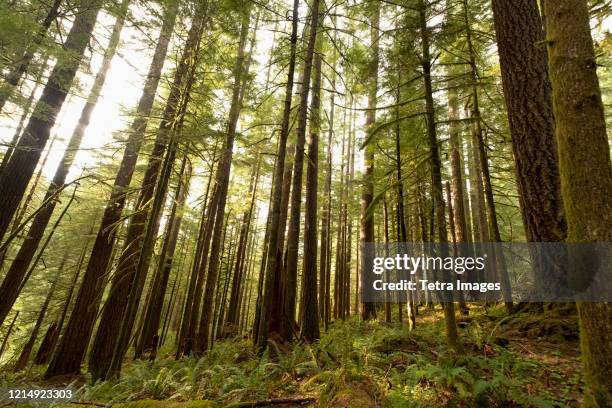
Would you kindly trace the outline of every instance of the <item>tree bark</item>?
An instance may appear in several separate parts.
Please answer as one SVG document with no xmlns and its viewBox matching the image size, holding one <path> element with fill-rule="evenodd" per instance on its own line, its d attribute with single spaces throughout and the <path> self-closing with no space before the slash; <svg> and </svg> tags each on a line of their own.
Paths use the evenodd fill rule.
<svg viewBox="0 0 612 408">
<path fill-rule="evenodd" d="M 583 0 L 560 0 L 545 2 L 549 69 L 553 92 L 553 103 L 556 122 L 556 135 L 559 151 L 559 166 L 561 173 L 561 189 L 566 211 L 569 243 L 611 242 L 612 238 L 612 169 L 604 111 L 596 68 L 596 62 L 590 28 L 590 20 L 587 2 Z M 587 387 L 583 404 L 587 407 L 609 407 L 612 399 L 612 304 L 608 302 L 578 302 L 578 308 L 582 356 Z M 570 279 L 582 282 L 597 272 L 586 266 L 598 265 L 602 270 L 610 266 L 592 259 L 580 259 L 580 255 L 571 250 Z M 609 282 L 607 288 L 597 288 L 598 291 L 610 290 Z"/>
<path fill-rule="evenodd" d="M 268 225 L 270 233 L 268 238 L 264 278 L 259 281 L 264 282 L 260 309 L 255 318 L 257 325 L 254 341 L 260 350 L 266 349 L 270 328 L 277 328 L 280 322 L 272 320 L 274 305 L 279 303 L 279 291 L 275 290 L 279 285 L 280 277 L 276 272 L 280 269 L 281 255 L 279 247 L 280 234 L 285 232 L 279 230 L 281 215 L 281 209 L 287 147 L 287 141 L 289 130 L 296 61 L 296 53 L 298 37 L 299 0 L 294 0 L 292 14 L 292 29 L 290 39 L 290 52 L 282 121 L 277 150 L 277 158 L 273 178 L 274 183 L 272 191 L 272 198 L 270 208 L 270 217 Z"/>
<path fill-rule="evenodd" d="M 256 196 L 261 164 L 261 156 L 259 156 L 255 165 L 250 183 L 249 190 L 251 193 L 251 198 L 248 210 L 243 213 L 242 220 L 242 224 L 240 230 L 240 234 L 234 269 L 235 270 L 233 280 L 230 301 L 226 321 L 226 335 L 232 335 L 236 334 L 239 324 L 240 318 L 240 294 L 245 283 L 244 275 L 251 223 Z"/>
<path fill-rule="evenodd" d="M 506 102 L 511 133 L 520 203 L 527 241 L 532 242 L 559 242 L 565 239 L 567 231 L 563 202 L 561 195 L 555 129 L 555 119 L 553 115 L 550 83 L 547 70 L 547 61 L 542 24 L 537 3 L 530 0 L 494 0 L 492 3 L 504 94 Z M 561 268 L 550 268 L 555 259 L 542 259 L 535 253 L 534 264 L 536 286 L 547 287 L 553 280 L 566 280 L 566 271 Z"/>
</svg>

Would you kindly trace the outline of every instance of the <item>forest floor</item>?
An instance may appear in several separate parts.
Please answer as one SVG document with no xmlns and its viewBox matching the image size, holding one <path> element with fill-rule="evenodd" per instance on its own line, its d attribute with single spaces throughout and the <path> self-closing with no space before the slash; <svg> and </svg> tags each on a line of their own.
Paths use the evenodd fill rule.
<svg viewBox="0 0 612 408">
<path fill-rule="evenodd" d="M 270 406 L 281 407 L 442 407 L 446 406 L 467 407 L 543 407 L 578 406 L 582 398 L 583 383 L 579 355 L 577 317 L 570 309 L 558 309 L 539 314 L 525 312 L 506 317 L 501 308 L 472 307 L 470 315 L 457 318 L 467 354 L 458 356 L 447 347 L 444 339 L 442 310 L 422 310 L 414 330 L 382 322 L 362 322 L 356 319 L 332 324 L 319 342 L 313 346 L 271 347 L 278 357 L 273 358 L 267 353 L 259 359 L 253 352 L 249 341 L 239 339 L 219 341 L 205 358 L 175 361 L 170 354 L 153 362 L 143 361 L 127 362 L 119 381 L 88 384 L 86 378 L 72 379 L 68 385 L 75 390 L 78 404 L 56 403 L 51 404 L 33 403 L 19 406 L 90 407 L 102 406 L 132 408 L 189 408 Z M 42 372 L 34 368 L 26 373 L 0 372 L 0 387 L 51 386 L 40 379 Z M 0 408 L 7 403 L 0 401 Z"/>
</svg>

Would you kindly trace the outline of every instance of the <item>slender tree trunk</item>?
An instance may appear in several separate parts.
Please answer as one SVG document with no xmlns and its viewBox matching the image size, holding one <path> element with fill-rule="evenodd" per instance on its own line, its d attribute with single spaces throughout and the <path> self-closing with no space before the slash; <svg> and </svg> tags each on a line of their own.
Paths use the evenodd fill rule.
<svg viewBox="0 0 612 408">
<path fill-rule="evenodd" d="M 312 99 L 310 113 L 310 131 L 308 143 L 308 155 L 306 181 L 306 190 L 304 224 L 304 253 L 300 309 L 301 317 L 301 337 L 308 342 L 312 342 L 320 338 L 317 293 L 317 229 L 318 159 L 320 124 L 321 86 L 321 56 L 318 52 L 314 57 L 314 73 L 312 89 Z"/>
<path fill-rule="evenodd" d="M 582 0 L 560 0 L 545 2 L 549 70 L 553 92 L 553 103 L 556 122 L 556 134 L 559 151 L 559 166 L 561 173 L 561 189 L 567 217 L 569 243 L 610 242 L 612 238 L 612 169 L 604 111 L 596 68 L 597 67 L 590 27 L 590 20 L 587 1 Z M 582 356 L 587 387 L 584 403 L 584 407 L 610 407 L 612 397 L 612 302 L 578 302 L 578 308 Z M 575 282 L 586 282 L 598 272 L 592 270 L 592 265 L 599 265 L 600 273 L 610 266 L 592 259 L 592 255 L 572 251 L 570 246 L 571 265 L 570 278 Z M 607 287 L 597 287 L 596 291 L 610 291 L 610 282 L 606 281 Z"/>
<path fill-rule="evenodd" d="M 162 27 L 137 110 L 137 116 L 131 126 L 128 140 L 120 166 L 114 182 L 114 186 L 103 216 L 86 270 L 76 300 L 75 309 L 81 312 L 72 314 L 55 354 L 45 374 L 46 379 L 56 375 L 78 373 L 91 336 L 105 282 L 104 276 L 111 261 L 117 230 L 116 225 L 120 220 L 126 199 L 125 192 L 132 179 L 148 120 L 153 104 L 171 35 L 175 24 L 178 2 L 171 2 L 164 12 Z"/>
<path fill-rule="evenodd" d="M 327 261 L 330 241 L 329 218 L 330 220 L 331 197 L 332 165 L 332 147 L 334 130 L 335 94 L 332 92 L 330 100 L 330 108 L 328 137 L 326 151 L 326 172 L 324 188 L 324 201 L 321 219 L 321 252 L 319 271 L 319 309 L 320 319 L 326 323 L 328 314 L 326 311 L 326 304 L 325 300 L 327 283 Z M 332 88 L 335 88 L 335 71 L 332 75 Z"/>
<path fill-rule="evenodd" d="M 209 265 L 202 305 L 201 317 L 195 344 L 194 351 L 198 354 L 208 349 L 209 332 L 209 326 L 211 322 L 211 316 L 213 296 L 219 270 L 219 260 L 220 240 L 222 232 L 222 222 L 224 217 L 231 170 L 234 143 L 242 102 L 240 98 L 242 86 L 242 81 L 247 80 L 248 72 L 245 72 L 245 51 L 249 30 L 251 9 L 247 7 L 243 12 L 243 17 L 237 54 L 234 70 L 234 80 L 227 132 L 224 148 L 220 161 L 216 177 L 218 201 L 215 211 L 211 216 L 215 218 L 215 226 L 213 231 Z"/>
<path fill-rule="evenodd" d="M 240 294 L 245 283 L 244 276 L 244 269 L 248 246 L 252 215 L 254 209 L 261 164 L 261 156 L 259 156 L 256 164 L 254 167 L 249 189 L 251 193 L 251 198 L 248 210 L 244 212 L 243 217 L 238 245 L 238 249 L 234 269 L 235 270 L 233 280 L 230 300 L 226 322 L 227 326 L 226 330 L 228 335 L 234 335 L 238 329 L 240 317 Z"/>
<path fill-rule="evenodd" d="M 63 46 L 65 50 L 69 52 L 76 57 L 56 66 L 51 73 L 22 137 L 0 177 L 0 196 L 4 198 L 0 203 L 0 241 L 2 240 L 21 201 L 38 162 L 42 151 L 50 135 L 50 131 L 54 124 L 78 70 L 79 65 L 91 36 L 100 6 L 97 1 L 84 0 L 78 7 L 75 20 Z"/>
<path fill-rule="evenodd" d="M 55 348 L 71 303 L 72 298 L 81 270 L 89 246 L 90 240 L 88 239 L 85 244 L 80 255 L 76 266 L 74 275 L 67 293 L 64 298 L 64 304 L 58 320 L 49 328 L 37 353 L 34 360 L 34 364 L 39 365 L 47 364 L 49 361 Z M 89 236 L 94 233 L 93 226 L 89 232 Z M 97 221 L 97 217 L 93 218 Z"/>
<path fill-rule="evenodd" d="M 368 212 L 373 201 L 374 189 L 374 182 L 373 178 L 375 145 L 371 140 L 365 148 L 364 159 L 365 168 L 361 199 L 361 228 L 360 232 L 361 250 L 361 267 L 360 271 L 361 279 L 366 282 L 365 275 L 371 272 L 366 270 L 366 256 L 365 245 L 374 242 L 374 222 L 373 211 Z M 371 2 L 370 21 L 371 57 L 368 72 L 368 110 L 366 113 L 366 120 L 365 127 L 368 134 L 374 130 L 374 124 L 376 120 L 376 113 L 378 82 L 378 74 L 380 54 L 379 28 L 380 22 L 380 6 L 379 2 Z M 364 321 L 376 318 L 376 311 L 375 304 L 371 302 L 366 302 L 362 300 L 362 305 L 361 316 Z"/>
<path fill-rule="evenodd" d="M 23 347 L 15 365 L 13 368 L 14 371 L 19 371 L 25 369 L 28 364 L 37 337 L 46 315 L 52 298 L 55 292 L 55 286 L 57 283 L 61 269 L 66 261 L 66 255 L 62 261 L 62 262 L 49 291 L 46 296 L 35 323 L 27 343 Z"/>
<path fill-rule="evenodd" d="M 467 3 L 464 3 L 464 13 L 467 30 L 467 40 L 471 72 L 472 88 L 472 132 L 474 136 L 474 142 L 482 176 L 489 225 L 490 237 L 493 242 L 502 242 L 497 220 L 497 216 L 490 175 L 485 143 L 482 133 L 481 124 L 481 120 L 477 82 L 478 77 L 475 52 L 472 40 L 472 36 L 467 8 Z M 495 258 L 496 266 L 501 282 L 503 296 L 508 313 L 512 312 L 513 308 L 511 290 L 505 261 L 503 253 L 499 250 L 493 249 Z M 558 199 L 560 200 L 559 192 L 557 192 Z M 565 220 L 561 221 L 565 226 Z M 538 271 L 542 269 L 538 267 Z"/>
<path fill-rule="evenodd" d="M 279 230 L 281 217 L 283 188 L 287 147 L 287 141 L 289 130 L 296 61 L 296 53 L 298 37 L 299 0 L 294 0 L 292 14 L 292 29 L 290 39 L 290 50 L 287 82 L 286 83 L 282 123 L 279 138 L 273 183 L 272 196 L 268 226 L 270 233 L 268 238 L 265 271 L 259 284 L 264 286 L 258 293 L 262 293 L 260 310 L 256 312 L 256 327 L 254 331 L 254 341 L 259 349 L 263 351 L 267 346 L 269 332 L 278 327 L 279 322 L 272 319 L 274 306 L 278 306 L 280 293 L 277 289 L 280 283 L 280 275 L 276 272 L 280 269 L 281 257 L 282 253 L 279 249 L 279 241 L 284 231 Z"/>
<path fill-rule="evenodd" d="M 208 177 L 207 186 L 197 242 L 191 272 L 191 276 L 189 284 L 184 308 L 182 312 L 182 323 L 177 337 L 178 343 L 176 357 L 177 359 L 183 354 L 190 355 L 192 348 L 196 333 L 203 287 L 211 236 L 214 225 L 214 215 L 217 203 L 217 198 L 216 185 L 214 186 L 212 196 L 208 198 L 212 182 L 214 178 L 214 170 L 219 140 L 217 138 L 211 158 L 210 172 Z"/>
<path fill-rule="evenodd" d="M 431 72 L 430 40 L 430 36 L 427 25 L 426 6 L 423 0 L 419 0 L 419 6 L 420 28 L 422 47 L 422 64 L 427 116 L 427 125 L 428 143 L 430 154 L 431 176 L 433 203 L 437 228 L 437 238 L 441 248 L 441 256 L 445 257 L 448 250 L 447 244 L 448 240 L 446 224 L 441 173 L 441 164 L 437 136 L 435 117 L 435 110 Z M 446 327 L 446 335 L 449 345 L 458 353 L 463 353 L 463 347 L 458 337 L 457 328 L 455 320 L 455 316 L 454 305 L 452 301 L 444 301 L 444 311 Z"/>
<path fill-rule="evenodd" d="M 143 320 L 143 324 L 139 339 L 135 351 L 135 357 L 140 358 L 143 352 L 152 347 L 153 341 L 153 337 L 157 334 L 161 317 L 167 285 L 173 265 L 175 252 L 177 244 L 183 216 L 183 212 L 189 189 L 192 171 L 187 155 L 182 162 L 172 209 L 167 224 L 164 243 L 162 249 L 154 280 L 152 284 L 152 291 Z"/>
<path fill-rule="evenodd" d="M 389 256 L 388 250 L 389 244 L 389 225 L 388 208 L 386 198 L 386 196 L 383 196 L 383 223 L 384 237 L 384 241 L 386 245 L 386 256 Z M 392 300 L 389 294 L 386 291 L 385 296 L 384 308 L 385 310 L 385 321 L 390 324 L 392 320 Z"/>
<path fill-rule="evenodd" d="M 0 347 L 0 358 L 3 354 L 5 349 L 7 344 L 8 344 L 8 340 L 11 334 L 14 327 L 16 321 L 20 313 L 20 311 L 16 311 L 16 312 L 6 333 L 1 346 Z"/>
<path fill-rule="evenodd" d="M 51 300 L 54 294 L 56 285 L 68 255 L 66 252 L 61 262 L 53 282 L 49 290 L 38 315 L 37 320 L 31 333 L 29 339 L 24 346 L 14 366 L 14 371 L 19 371 L 25 369 L 28 363 L 29 359 L 45 317 Z"/>
</svg>

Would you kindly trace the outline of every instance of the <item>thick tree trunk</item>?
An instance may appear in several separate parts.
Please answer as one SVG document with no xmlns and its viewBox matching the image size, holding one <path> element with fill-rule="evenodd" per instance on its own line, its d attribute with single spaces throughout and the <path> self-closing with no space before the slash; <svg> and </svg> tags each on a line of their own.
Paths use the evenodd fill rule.
<svg viewBox="0 0 612 408">
<path fill-rule="evenodd" d="M 529 0 L 496 0 L 492 2 L 504 93 L 507 106 L 516 164 L 517 180 L 522 199 L 521 206 L 524 216 L 527 240 L 534 242 L 553 242 L 565 240 L 566 228 L 560 191 L 560 183 L 554 132 L 555 125 L 552 108 L 551 89 L 547 72 L 545 47 L 537 45 L 545 40 L 537 3 Z"/>
<path fill-rule="evenodd" d="M 75 304 L 75 309 L 81 312 L 77 314 L 73 313 L 55 354 L 45 374 L 46 378 L 64 374 L 78 373 L 92 332 L 104 286 L 104 277 L 110 263 L 117 231 L 115 227 L 120 219 L 126 201 L 125 191 L 132 179 L 139 153 L 159 82 L 170 39 L 176 19 L 178 3 L 173 1 L 164 12 L 163 23 L 157 44 L 137 110 L 137 116 L 131 126 L 126 148 L 115 180 L 112 192 L 105 210 Z"/>
<path fill-rule="evenodd" d="M 537 2 L 529 0 L 494 0 L 492 3 L 504 93 L 507 107 L 511 133 L 520 203 L 527 241 L 534 242 L 559 242 L 565 240 L 567 229 L 561 193 L 556 141 L 554 136 L 555 124 L 552 107 L 550 82 L 548 76 L 546 51 L 543 45 L 544 35 Z M 543 257 L 537 251 L 532 254 L 537 287 L 546 288 L 558 280 L 562 287 L 567 278 L 564 266 L 552 267 L 557 260 Z"/>
<path fill-rule="evenodd" d="M 77 125 L 72 135 L 62 159 L 49 186 L 43 201 L 48 203 L 35 217 L 24 240 L 3 281 L 0 291 L 3 295 L 0 301 L 0 322 L 4 321 L 8 312 L 13 305 L 18 295 L 17 290 L 23 279 L 32 261 L 44 234 L 44 232 L 50 221 L 58 201 L 52 199 L 64 185 L 80 146 L 87 126 L 104 84 L 111 61 L 115 54 L 119 41 L 125 18 L 130 0 L 123 1 L 110 38 L 109 43 L 104 55 L 101 67 L 95 79 L 86 104 L 82 111 Z"/>
<path fill-rule="evenodd" d="M 583 0 L 560 0 L 545 2 L 549 69 L 553 92 L 553 100 L 561 177 L 561 188 L 566 211 L 569 243 L 610 242 L 612 238 L 612 168 L 604 111 L 596 68 L 596 62 L 590 28 L 590 20 L 587 2 Z M 612 399 L 612 304 L 608 302 L 580 302 L 578 306 L 582 356 L 587 387 L 583 405 L 589 407 L 609 407 Z M 610 266 L 589 258 L 582 266 L 578 254 L 571 261 L 570 277 L 572 281 L 583 282 L 596 273 L 585 265 L 597 265 L 604 270 Z M 610 291 L 610 285 L 606 288 L 597 288 L 598 291 Z"/>
<path fill-rule="evenodd" d="M 100 6 L 97 0 L 91 1 L 84 0 L 78 7 L 75 20 L 63 46 L 65 50 L 76 57 L 61 64 L 57 64 L 50 75 L 22 137 L 0 177 L 0 194 L 3 198 L 0 202 L 0 242 L 4 236 L 27 188 L 29 182 L 33 174 L 43 149 L 50 135 L 50 131 L 54 124 L 78 70 L 81 59 L 90 40 Z"/>
</svg>

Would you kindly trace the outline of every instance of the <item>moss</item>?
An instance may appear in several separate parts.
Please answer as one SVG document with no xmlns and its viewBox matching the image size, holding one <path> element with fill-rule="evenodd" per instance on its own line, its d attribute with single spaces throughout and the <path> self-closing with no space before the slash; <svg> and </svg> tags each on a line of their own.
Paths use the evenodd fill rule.
<svg viewBox="0 0 612 408">
<path fill-rule="evenodd" d="M 377 407 L 376 401 L 364 389 L 358 388 L 346 388 L 339 391 L 332 400 L 329 407 L 336 408 L 362 408 Z"/>
<path fill-rule="evenodd" d="M 174 402 L 168 401 L 146 400 L 139 400 L 141 401 L 136 401 L 122 404 L 114 405 L 114 407 L 119 408 L 214 408 L 218 406 L 213 402 L 204 400 L 200 401 Z"/>
</svg>

